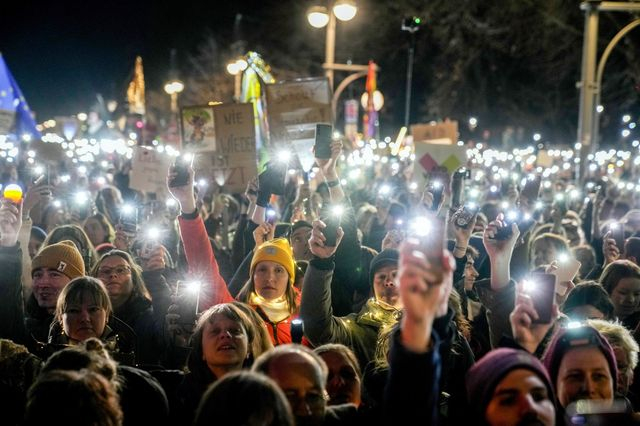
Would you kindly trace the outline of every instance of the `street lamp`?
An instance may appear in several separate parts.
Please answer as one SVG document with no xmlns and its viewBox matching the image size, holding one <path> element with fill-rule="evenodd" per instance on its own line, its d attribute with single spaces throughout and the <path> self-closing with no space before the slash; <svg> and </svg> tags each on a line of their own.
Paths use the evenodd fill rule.
<svg viewBox="0 0 640 426">
<path fill-rule="evenodd" d="M 241 57 L 234 61 L 229 62 L 226 67 L 227 72 L 235 77 L 234 92 L 234 99 L 236 102 L 240 102 L 241 92 L 241 84 L 242 76 L 243 72 L 247 69 L 248 65 L 247 61 Z"/>
<path fill-rule="evenodd" d="M 320 28 L 327 26 L 325 50 L 325 62 L 323 66 L 325 69 L 325 74 L 329 80 L 330 86 L 333 90 L 335 58 L 335 44 L 336 18 L 342 21 L 348 21 L 354 18 L 357 12 L 357 8 L 353 0 L 330 0 L 330 8 L 333 13 L 329 13 L 327 8 L 322 6 L 314 6 L 309 9 L 307 13 L 308 22 L 315 28 Z"/>
<path fill-rule="evenodd" d="M 165 84 L 164 89 L 166 93 L 170 95 L 171 99 L 171 113 L 178 113 L 178 96 L 184 89 L 184 83 L 178 79 L 173 79 Z"/>
</svg>

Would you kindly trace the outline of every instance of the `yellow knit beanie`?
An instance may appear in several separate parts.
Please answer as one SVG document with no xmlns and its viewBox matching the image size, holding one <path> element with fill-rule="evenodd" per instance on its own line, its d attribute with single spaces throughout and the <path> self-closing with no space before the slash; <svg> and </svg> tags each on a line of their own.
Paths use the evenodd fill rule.
<svg viewBox="0 0 640 426">
<path fill-rule="evenodd" d="M 279 264 L 283 266 L 289 275 L 289 282 L 291 286 L 293 286 L 295 277 L 295 263 L 292 249 L 287 239 L 283 238 L 277 238 L 261 244 L 256 250 L 251 261 L 250 273 L 250 277 L 253 277 L 255 267 L 259 262 L 266 261 L 271 261 Z"/>
</svg>

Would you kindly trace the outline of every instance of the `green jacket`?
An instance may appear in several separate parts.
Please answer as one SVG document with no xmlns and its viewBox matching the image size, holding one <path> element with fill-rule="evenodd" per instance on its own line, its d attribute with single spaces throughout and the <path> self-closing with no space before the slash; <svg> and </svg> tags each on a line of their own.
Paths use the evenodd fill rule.
<svg viewBox="0 0 640 426">
<path fill-rule="evenodd" d="M 400 318 L 402 311 L 385 309 L 373 299 L 368 300 L 358 314 L 354 313 L 341 317 L 334 316 L 331 304 L 331 282 L 333 274 L 334 264 L 332 259 L 316 259 L 310 261 L 309 265 L 304 278 L 300 310 L 300 317 L 303 321 L 305 335 L 312 345 L 317 346 L 328 343 L 340 343 L 353 349 L 363 369 L 374 357 L 379 332 L 382 327 L 395 324 Z"/>
</svg>

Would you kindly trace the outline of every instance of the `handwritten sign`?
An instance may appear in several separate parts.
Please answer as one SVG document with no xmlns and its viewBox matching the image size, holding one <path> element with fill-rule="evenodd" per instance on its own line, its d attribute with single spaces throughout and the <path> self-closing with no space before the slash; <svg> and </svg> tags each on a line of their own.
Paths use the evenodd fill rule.
<svg viewBox="0 0 640 426">
<path fill-rule="evenodd" d="M 135 190 L 154 193 L 158 196 L 167 192 L 166 185 L 166 178 L 171 161 L 171 158 L 167 155 L 145 147 L 140 146 L 135 148 L 134 154 L 132 158 L 132 166 L 130 174 L 130 187 Z"/>
<path fill-rule="evenodd" d="M 266 85 L 267 106 L 269 129 L 269 143 L 271 147 L 290 147 L 292 141 L 303 139 L 313 139 L 315 134 L 315 123 L 333 123 L 331 104 L 331 92 L 327 78 L 323 78 L 309 78 L 290 81 L 284 81 L 273 84 Z"/>
<path fill-rule="evenodd" d="M 250 103 L 242 104 L 217 105 L 213 107 L 216 138 L 216 151 L 197 156 L 195 166 L 198 175 L 210 177 L 219 185 L 224 186 L 229 192 L 243 192 L 246 188 L 248 181 L 257 175 L 256 143 L 253 108 Z"/>
<path fill-rule="evenodd" d="M 456 144 L 458 140 L 458 125 L 457 121 L 445 121 L 445 122 L 434 124 L 417 124 L 411 126 L 411 132 L 414 141 L 428 141 L 433 144 Z"/>
</svg>

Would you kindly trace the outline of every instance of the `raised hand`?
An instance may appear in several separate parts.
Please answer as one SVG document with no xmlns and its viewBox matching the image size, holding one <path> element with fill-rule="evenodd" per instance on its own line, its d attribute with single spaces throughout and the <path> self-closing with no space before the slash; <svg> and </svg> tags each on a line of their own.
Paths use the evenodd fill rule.
<svg viewBox="0 0 640 426">
<path fill-rule="evenodd" d="M 264 222 L 258 226 L 253 232 L 254 240 L 257 247 L 265 242 L 273 239 L 275 231 L 275 225 L 271 224 L 267 222 Z"/>
<path fill-rule="evenodd" d="M 19 204 L 14 204 L 10 199 L 3 198 L 0 207 L 0 246 L 5 247 L 12 247 L 17 243 L 19 231 L 22 225 L 22 202 Z"/>
<path fill-rule="evenodd" d="M 312 225 L 313 227 L 309 243 L 310 250 L 312 254 L 319 258 L 328 258 L 332 256 L 337 249 L 344 234 L 342 228 L 338 227 L 337 231 L 336 246 L 326 246 L 325 243 L 326 239 L 322 231 L 327 226 L 322 220 L 315 220 Z"/>
<path fill-rule="evenodd" d="M 194 170 L 190 165 L 186 165 L 189 176 L 188 182 L 184 185 L 172 187 L 168 185 L 177 175 L 173 167 L 170 167 L 167 178 L 167 185 L 169 193 L 179 202 L 181 211 L 185 213 L 193 213 L 196 209 L 196 205 L 193 186 L 194 178 Z"/>
<path fill-rule="evenodd" d="M 338 178 L 336 170 L 337 161 L 341 154 L 343 146 L 341 141 L 332 141 L 330 146 L 331 148 L 331 158 L 327 159 L 322 159 L 316 158 L 316 162 L 322 171 L 324 176 L 328 180 L 334 180 Z"/>
<path fill-rule="evenodd" d="M 607 265 L 619 259 L 620 257 L 620 249 L 621 248 L 617 247 L 615 239 L 611 238 L 612 232 L 609 230 L 603 237 L 603 244 L 602 249 L 604 257 L 604 264 Z"/>
<path fill-rule="evenodd" d="M 558 306 L 554 303 L 552 309 L 552 320 L 548 323 L 534 323 L 539 317 L 537 312 L 533 304 L 533 301 L 529 295 L 525 293 L 522 283 L 516 285 L 516 297 L 515 306 L 509 318 L 511 323 L 512 333 L 516 342 L 530 353 L 534 353 L 548 331 L 554 325 L 555 321 L 559 314 Z"/>
</svg>

